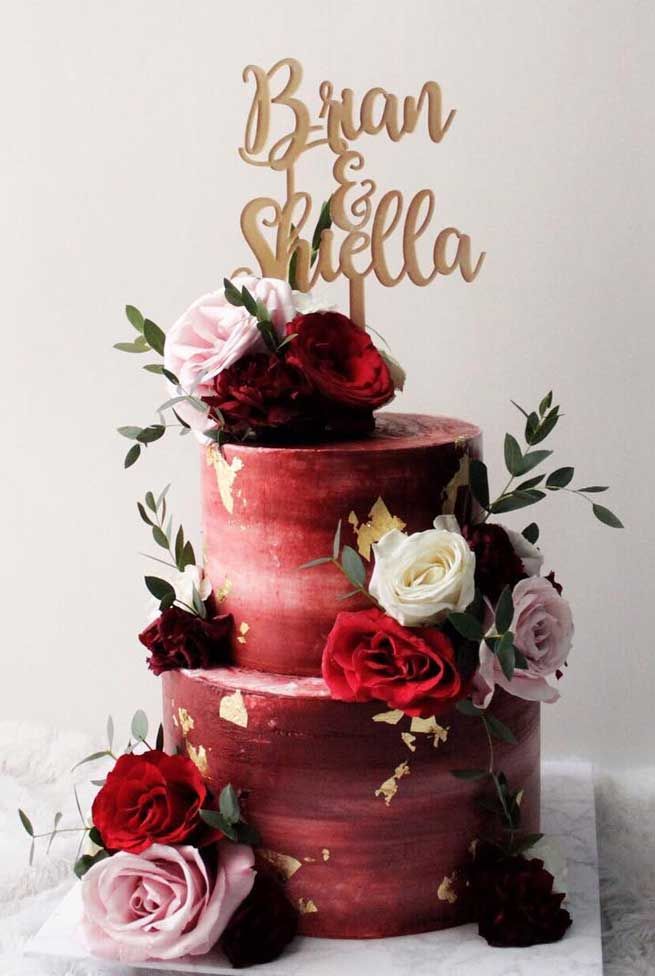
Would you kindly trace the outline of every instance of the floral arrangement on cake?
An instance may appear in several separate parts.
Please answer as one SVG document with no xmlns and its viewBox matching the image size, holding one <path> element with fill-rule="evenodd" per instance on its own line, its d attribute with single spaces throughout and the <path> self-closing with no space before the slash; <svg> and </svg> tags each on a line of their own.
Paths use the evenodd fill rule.
<svg viewBox="0 0 655 976">
<path fill-rule="evenodd" d="M 382 702 L 394 723 L 433 718 L 449 706 L 485 727 L 490 759 L 483 769 L 452 769 L 453 777 L 489 785 L 480 800 L 489 816 L 488 836 L 477 838 L 462 877 L 480 933 L 491 945 L 526 945 L 560 939 L 572 922 L 543 836 L 521 830 L 521 784 L 511 784 L 494 760 L 494 740 L 516 742 L 513 732 L 492 713 L 496 690 L 530 701 L 555 702 L 566 670 L 574 632 L 572 612 L 553 571 L 544 576 L 538 525 L 532 521 L 519 533 L 493 519 L 566 491 L 584 499 L 601 523 L 621 528 L 620 519 L 594 499 L 604 486 L 572 488 L 573 466 L 538 472 L 554 452 L 541 446 L 561 418 L 550 392 L 535 410 L 523 410 L 525 447 L 509 432 L 503 446 L 509 479 L 498 495 L 491 497 L 485 463 L 469 459 L 467 519 L 438 515 L 432 527 L 412 534 L 393 527 L 375 537 L 369 567 L 345 537 L 344 522 L 336 527 L 332 549 L 299 569 L 342 572 L 349 585 L 342 599 L 365 598 L 367 606 L 337 611 L 322 656 L 322 676 L 333 698 L 348 703 Z M 241 817 L 239 786 L 226 785 L 214 798 L 190 757 L 164 754 L 161 731 L 154 748 L 148 744 L 145 716 L 137 712 L 125 754 L 113 752 L 113 725 L 108 726 L 108 748 L 82 761 L 110 757 L 114 762 L 80 828 L 88 848 L 75 865 L 82 882 L 85 938 L 95 954 L 127 962 L 203 954 L 219 944 L 235 966 L 267 961 L 280 953 L 297 931 L 297 914 L 277 882 L 265 872 L 254 872 L 257 831 Z M 128 468 L 172 427 L 220 449 L 229 440 L 290 442 L 369 431 L 375 410 L 389 402 L 405 380 L 399 364 L 345 315 L 317 304 L 283 280 L 243 277 L 225 280 L 222 288 L 195 301 L 166 334 L 131 305 L 125 311 L 138 336 L 117 346 L 128 353 L 157 353 L 162 361 L 147 363 L 145 371 L 163 376 L 169 396 L 157 409 L 157 423 L 118 428 L 132 443 L 124 462 Z M 144 577 L 156 606 L 139 639 L 149 652 L 148 666 L 155 675 L 179 668 L 219 668 L 230 664 L 235 622 L 222 611 L 182 526 L 172 523 L 167 488 L 157 495 L 150 491 L 136 505 L 168 572 Z M 20 819 L 33 841 L 39 836 L 23 811 Z M 62 830 L 56 817 L 50 839 Z"/>
</svg>

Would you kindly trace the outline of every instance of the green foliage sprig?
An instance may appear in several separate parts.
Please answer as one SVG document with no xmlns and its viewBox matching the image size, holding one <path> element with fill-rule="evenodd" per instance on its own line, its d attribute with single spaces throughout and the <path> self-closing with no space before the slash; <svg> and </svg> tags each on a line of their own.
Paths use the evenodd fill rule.
<svg viewBox="0 0 655 976">
<path fill-rule="evenodd" d="M 181 523 L 175 533 L 172 516 L 168 516 L 167 501 L 167 493 L 171 485 L 167 485 L 156 498 L 152 491 L 147 491 L 142 502 L 137 502 L 137 508 L 141 519 L 151 530 L 153 542 L 168 553 L 170 560 L 163 560 L 149 554 L 142 554 L 181 573 L 190 565 L 196 565 L 195 553 L 191 542 L 186 537 Z M 194 584 L 192 589 L 193 605 L 188 605 L 177 598 L 175 589 L 171 583 L 159 577 L 147 575 L 144 579 L 147 589 L 159 602 L 159 608 L 162 612 L 175 604 L 204 619 L 207 615 L 207 610 Z"/>
<path fill-rule="evenodd" d="M 511 627 L 514 614 L 514 609 L 511 588 L 507 585 L 501 593 L 496 606 L 494 623 L 493 627 L 486 629 L 483 622 L 484 614 L 484 604 L 479 593 L 465 612 L 451 612 L 446 619 L 458 633 L 467 640 L 479 643 L 484 640 L 488 647 L 497 658 L 508 681 L 512 679 L 516 668 L 527 669 L 527 662 L 522 652 L 514 644 L 514 637 Z"/>
<path fill-rule="evenodd" d="M 331 205 L 331 196 L 322 205 L 319 215 L 312 237 L 311 248 L 310 267 L 313 267 L 317 258 L 323 231 L 330 229 L 332 225 L 332 221 L 330 209 Z M 293 251 L 290 259 L 288 271 L 288 281 L 291 289 L 298 290 L 297 277 L 297 272 L 298 248 L 296 247 Z M 293 224 L 290 230 L 295 231 Z"/>
<path fill-rule="evenodd" d="M 207 825 L 223 833 L 225 837 L 234 842 L 252 845 L 258 845 L 261 841 L 260 835 L 254 827 L 243 820 L 237 793 L 233 785 L 229 784 L 222 789 L 219 798 L 219 811 L 200 809 L 200 817 Z"/>
<path fill-rule="evenodd" d="M 505 464 L 509 474 L 509 479 L 499 495 L 492 501 L 490 497 L 486 464 L 478 459 L 472 460 L 470 466 L 470 485 L 473 496 L 484 511 L 483 522 L 493 515 L 498 515 L 530 506 L 544 499 L 548 493 L 565 491 L 583 498 L 591 504 L 593 513 L 599 521 L 611 527 L 622 528 L 622 521 L 606 507 L 596 503 L 586 496 L 606 491 L 608 487 L 595 485 L 581 488 L 569 488 L 574 475 L 574 468 L 570 466 L 557 468 L 548 475 L 544 473 L 524 477 L 551 457 L 554 452 L 544 449 L 532 449 L 550 435 L 561 417 L 559 405 L 553 405 L 553 395 L 550 391 L 541 401 L 537 410 L 527 411 L 517 403 L 511 401 L 525 418 L 524 438 L 527 450 L 523 450 L 518 441 L 512 434 L 506 432 L 504 446 Z M 533 543 L 538 539 L 538 526 L 532 522 L 524 531 L 524 536 Z M 514 485 L 515 481 L 520 478 L 525 479 Z"/>
<path fill-rule="evenodd" d="M 36 841 L 43 838 L 48 838 L 46 853 L 50 852 L 55 837 L 62 834 L 81 834 L 74 862 L 74 873 L 80 879 L 96 863 L 111 855 L 104 848 L 102 838 L 99 832 L 84 816 L 79 798 L 77 786 L 72 786 L 77 810 L 81 825 L 74 827 L 60 827 L 63 817 L 61 810 L 55 813 L 52 827 L 48 831 L 40 832 L 36 831 L 30 818 L 22 808 L 18 810 L 19 819 L 25 831 L 31 839 L 28 864 L 33 865 Z M 152 747 L 147 741 L 148 729 L 148 720 L 144 711 L 138 708 L 133 717 L 131 723 L 131 734 L 122 754 L 130 754 L 141 748 L 151 751 Z M 71 772 L 86 764 L 105 758 L 110 758 L 115 761 L 120 757 L 114 750 L 114 724 L 112 716 L 107 718 L 106 731 L 107 747 L 84 757 L 72 767 Z M 92 854 L 81 854 L 83 844 L 87 837 L 99 850 Z M 163 727 L 160 723 L 156 739 L 156 749 L 163 750 Z M 104 779 L 93 779 L 91 784 L 101 787 L 106 783 Z"/>
<path fill-rule="evenodd" d="M 332 554 L 328 556 L 318 557 L 297 567 L 302 570 L 330 564 L 336 567 L 346 578 L 353 588 L 339 597 L 340 601 L 346 600 L 356 595 L 364 595 L 371 603 L 379 607 L 378 603 L 365 586 L 366 576 L 366 567 L 361 557 L 350 545 L 341 545 L 341 531 L 342 523 L 340 519 L 334 536 Z"/>
<path fill-rule="evenodd" d="M 279 341 L 269 312 L 264 303 L 254 298 L 245 285 L 239 289 L 226 277 L 223 282 L 227 301 L 235 307 L 245 307 L 249 314 L 257 319 L 257 327 L 268 350 L 275 355 L 281 355 L 285 347 L 295 338 L 295 334 L 290 335 Z"/>
</svg>

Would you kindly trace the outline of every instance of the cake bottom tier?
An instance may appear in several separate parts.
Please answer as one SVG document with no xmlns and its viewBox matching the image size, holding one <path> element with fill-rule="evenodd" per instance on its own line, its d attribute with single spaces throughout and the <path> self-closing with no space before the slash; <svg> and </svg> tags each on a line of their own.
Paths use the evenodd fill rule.
<svg viewBox="0 0 655 976">
<path fill-rule="evenodd" d="M 333 701 L 322 679 L 290 677 L 231 668 L 206 671 L 170 671 L 163 676 L 165 742 L 168 749 L 186 750 L 215 792 L 229 782 L 242 792 L 242 807 L 263 838 L 257 857 L 285 878 L 288 895 L 301 911 L 301 931 L 304 935 L 339 938 L 373 938 L 415 933 L 458 925 L 470 919 L 462 873 L 474 841 L 489 830 L 491 817 L 475 801 L 489 790 L 485 782 L 457 779 L 451 770 L 485 768 L 488 764 L 488 744 L 482 722 L 451 709 L 430 720 L 413 720 L 375 704 L 349 704 Z M 522 788 L 522 829 L 539 831 L 540 756 L 539 705 L 496 692 L 491 711 L 515 733 L 518 745 L 494 741 L 496 768 L 504 770 L 513 788 Z"/>
</svg>

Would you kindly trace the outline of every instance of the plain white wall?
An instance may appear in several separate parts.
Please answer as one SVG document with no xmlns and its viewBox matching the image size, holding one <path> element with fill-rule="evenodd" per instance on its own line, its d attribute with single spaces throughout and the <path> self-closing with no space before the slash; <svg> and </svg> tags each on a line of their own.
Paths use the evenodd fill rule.
<svg viewBox="0 0 655 976">
<path fill-rule="evenodd" d="M 159 690 L 136 640 L 147 602 L 141 578 L 147 564 L 136 554 L 148 542 L 133 505 L 146 489 L 172 480 L 171 502 L 190 532 L 197 531 L 197 463 L 190 439 L 155 446 L 130 472 L 121 469 L 127 443 L 113 432 L 119 424 L 148 422 L 159 391 L 157 378 L 138 373 L 140 362 L 111 350 L 112 343 L 130 334 L 121 309 L 131 301 L 166 328 L 187 304 L 248 258 L 237 221 L 243 203 L 258 192 L 281 194 L 282 179 L 247 167 L 237 157 L 250 96 L 240 72 L 249 61 L 266 66 L 289 54 L 304 61 L 305 93 L 315 108 L 321 79 L 361 92 L 380 83 L 398 94 L 417 93 L 424 79 L 437 79 L 458 117 L 440 147 L 420 133 L 394 146 L 379 137 L 366 151 L 380 188 L 433 186 L 438 195 L 437 225 L 458 224 L 489 256 L 474 286 L 449 277 L 427 288 L 367 286 L 369 321 L 385 333 L 409 374 L 403 409 L 450 413 L 480 422 L 495 483 L 502 477 L 502 438 L 519 420 L 508 398 L 531 404 L 552 385 L 566 415 L 553 439 L 560 464 L 575 463 L 581 482 L 613 485 L 608 502 L 626 521 L 623 534 L 597 524 L 584 503 L 563 495 L 535 508 L 547 557 L 564 583 L 576 613 L 577 640 L 558 705 L 545 709 L 545 750 L 628 764 L 652 759 L 655 664 L 653 653 L 653 338 L 653 87 L 654 5 L 648 2 L 460 1 L 321 3 L 251 0 L 247 6 L 167 0 L 57 1 L 3 0 L 0 49 L 2 237 L 0 247 L 2 286 L 2 650 L 1 715 L 101 731 L 109 709 L 122 723 L 140 705 L 157 716 Z M 315 156 L 306 177 L 329 193 L 329 158 Z"/>
</svg>

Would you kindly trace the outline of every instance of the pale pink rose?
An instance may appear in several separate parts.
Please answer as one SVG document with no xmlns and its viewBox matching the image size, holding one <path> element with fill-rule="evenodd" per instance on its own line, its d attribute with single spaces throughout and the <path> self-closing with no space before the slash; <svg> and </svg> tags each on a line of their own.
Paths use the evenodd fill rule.
<svg viewBox="0 0 655 976">
<path fill-rule="evenodd" d="M 267 351 L 257 325 L 257 320 L 243 306 L 237 307 L 229 304 L 222 288 L 215 292 L 201 296 L 184 312 L 167 333 L 164 354 L 164 366 L 177 377 L 183 390 L 199 398 L 212 394 L 214 377 L 247 354 Z M 266 306 L 277 333 L 282 339 L 286 324 L 297 314 L 290 285 L 280 279 L 242 276 L 233 279 L 234 285 L 240 289 L 245 286 L 252 295 Z M 206 416 L 187 403 L 181 403 L 175 408 L 194 431 L 201 434 L 210 427 Z M 176 388 L 168 383 L 171 398 L 176 395 Z"/>
<path fill-rule="evenodd" d="M 478 707 L 487 708 L 497 685 L 516 697 L 531 701 L 554 702 L 560 697 L 558 690 L 548 681 L 565 663 L 571 648 L 574 629 L 569 603 L 560 596 L 550 582 L 542 577 L 532 577 L 518 582 L 513 591 L 514 615 L 511 627 L 515 646 L 524 654 L 528 668 L 515 670 L 511 682 L 506 678 L 496 657 L 483 640 L 480 646 L 480 664 L 473 681 L 473 701 Z M 493 622 L 493 610 L 487 601 L 485 625 L 490 629 Z"/>
<path fill-rule="evenodd" d="M 223 842 L 218 846 L 219 858 L 215 879 L 196 848 L 189 846 L 176 847 L 154 844 L 138 855 L 121 852 L 99 862 L 88 871 L 82 880 L 83 930 L 90 951 L 97 956 L 129 964 L 150 960 L 163 960 L 207 953 L 216 943 L 237 907 L 251 891 L 255 879 L 253 851 L 250 847 Z"/>
</svg>

